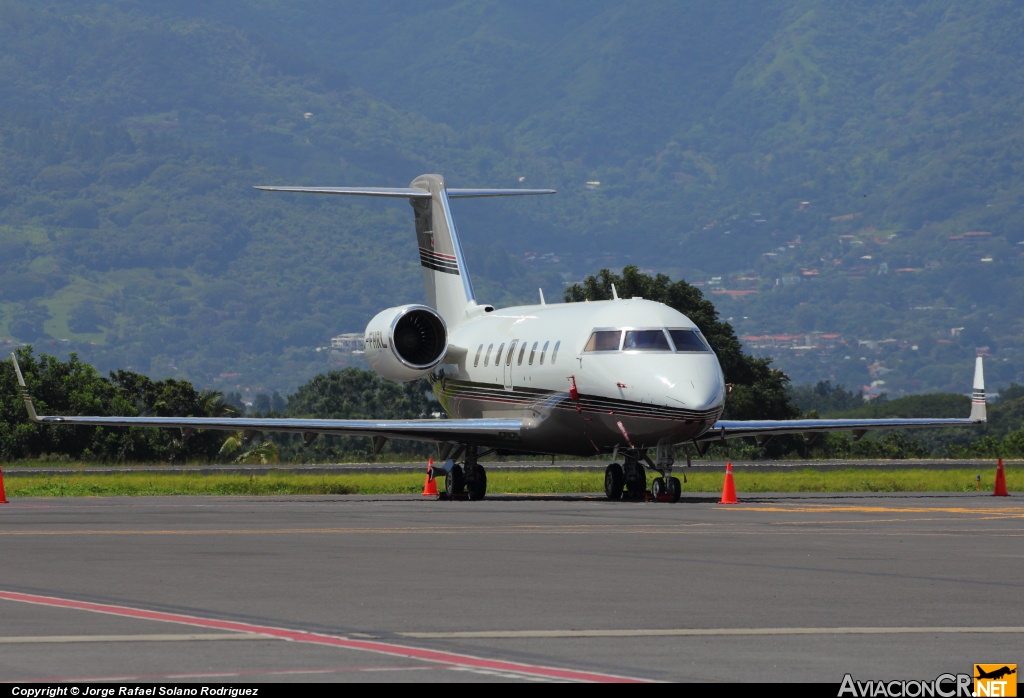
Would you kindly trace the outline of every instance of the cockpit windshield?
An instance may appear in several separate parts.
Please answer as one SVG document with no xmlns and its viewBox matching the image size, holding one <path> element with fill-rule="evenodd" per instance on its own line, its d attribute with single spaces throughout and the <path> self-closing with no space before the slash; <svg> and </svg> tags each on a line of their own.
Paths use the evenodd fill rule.
<svg viewBox="0 0 1024 698">
<path fill-rule="evenodd" d="M 585 352 L 674 352 L 678 353 L 711 352 L 710 348 L 697 328 L 655 328 L 653 329 L 602 329 L 593 331 L 584 349 Z"/>
<path fill-rule="evenodd" d="M 626 331 L 623 346 L 623 350 L 628 351 L 672 351 L 666 338 L 664 331 L 660 329 L 655 330 L 630 330 Z"/>
<path fill-rule="evenodd" d="M 668 331 L 671 336 L 677 352 L 707 352 L 711 351 L 705 340 L 699 331 L 695 329 L 669 329 Z"/>
<path fill-rule="evenodd" d="M 604 351 L 619 351 L 622 330 L 599 330 L 593 332 L 584 350 L 585 352 Z"/>
</svg>

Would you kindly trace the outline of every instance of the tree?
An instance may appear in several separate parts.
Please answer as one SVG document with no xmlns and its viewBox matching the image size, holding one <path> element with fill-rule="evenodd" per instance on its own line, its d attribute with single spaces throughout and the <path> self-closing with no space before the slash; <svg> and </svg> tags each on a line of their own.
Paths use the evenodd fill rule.
<svg viewBox="0 0 1024 698">
<path fill-rule="evenodd" d="M 840 411 L 855 409 L 864 405 L 863 392 L 854 393 L 845 389 L 843 385 L 832 386 L 830 380 L 820 381 L 813 386 L 796 386 L 789 389 L 791 399 L 804 412 L 814 411 L 820 413 L 828 414 Z"/>
<path fill-rule="evenodd" d="M 718 312 L 699 290 L 683 281 L 674 282 L 664 274 L 653 276 L 641 273 L 636 266 L 626 266 L 620 276 L 604 268 L 595 276 L 589 276 L 582 283 L 567 288 L 564 297 L 567 302 L 579 302 L 587 300 L 607 300 L 612 298 L 611 287 L 614 283 L 619 296 L 625 298 L 638 297 L 663 303 L 684 314 L 695 323 L 707 339 L 716 354 L 724 372 L 726 382 L 732 384 L 732 390 L 727 400 L 724 416 L 730 419 L 786 419 L 798 417 L 801 411 L 791 403 L 787 390 L 789 379 L 784 373 L 770 367 L 771 359 L 750 357 L 742 352 L 741 345 L 731 325 L 719 320 Z"/>
<path fill-rule="evenodd" d="M 90 365 L 83 362 L 73 352 L 66 362 L 44 354 L 34 358 L 31 346 L 17 350 L 18 360 L 28 388 L 40 413 L 77 415 L 118 416 L 156 415 L 163 416 L 234 416 L 239 410 L 223 400 L 223 394 L 209 391 L 197 392 L 190 383 L 171 379 L 155 382 L 143 375 L 123 370 L 112 372 L 108 378 L 103 377 Z M 6 360 L 0 364 L 0 452 L 4 458 L 37 458 L 44 455 L 58 455 L 63 458 L 121 462 L 208 460 L 215 458 L 226 436 L 220 431 L 201 431 L 184 440 L 178 431 L 150 428 L 95 427 L 64 425 L 37 425 L 28 420 L 20 396 L 12 364 Z"/>
<path fill-rule="evenodd" d="M 285 412 L 286 416 L 331 419 L 394 419 L 427 418 L 442 409 L 430 394 L 430 386 L 424 379 L 400 384 L 385 380 L 373 372 L 352 367 L 317 376 L 289 396 Z M 316 441 L 304 457 L 319 459 L 344 456 L 364 450 L 368 441 L 363 437 L 325 437 Z M 404 441 L 398 447 L 387 446 L 401 452 L 423 454 L 429 452 L 430 445 Z M 294 446 L 301 442 L 295 437 L 275 435 L 276 441 Z"/>
<path fill-rule="evenodd" d="M 242 411 L 237 406 L 226 400 L 224 393 L 208 389 L 204 389 L 199 396 L 199 405 L 203 416 L 210 417 L 237 417 L 241 415 Z"/>
</svg>

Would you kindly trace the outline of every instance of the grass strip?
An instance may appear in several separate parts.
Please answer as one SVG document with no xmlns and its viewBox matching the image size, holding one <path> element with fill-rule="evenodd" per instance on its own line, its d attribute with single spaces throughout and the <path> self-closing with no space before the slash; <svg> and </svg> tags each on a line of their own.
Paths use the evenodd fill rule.
<svg viewBox="0 0 1024 698">
<path fill-rule="evenodd" d="M 331 495 L 354 494 L 419 494 L 423 489 L 424 475 L 412 473 L 313 475 L 271 472 L 264 475 L 220 475 L 140 473 L 101 475 L 78 473 L 56 476 L 27 476 L 5 480 L 7 496 L 12 497 L 126 496 L 179 495 Z M 734 476 L 738 492 L 964 492 L 976 490 L 978 470 L 933 470 L 921 469 L 890 471 L 848 469 L 843 471 L 821 472 L 808 469 L 791 472 L 772 472 L 738 471 Z M 488 471 L 488 491 L 492 493 L 595 493 L 603 491 L 603 474 L 599 472 L 550 470 L 532 471 L 503 471 L 496 468 Z M 723 481 L 722 473 L 688 473 L 682 492 L 721 492 Z M 1007 468 L 1005 472 L 1009 491 L 1024 491 L 1024 470 Z M 981 490 L 991 492 L 994 485 L 994 470 L 982 471 Z"/>
</svg>

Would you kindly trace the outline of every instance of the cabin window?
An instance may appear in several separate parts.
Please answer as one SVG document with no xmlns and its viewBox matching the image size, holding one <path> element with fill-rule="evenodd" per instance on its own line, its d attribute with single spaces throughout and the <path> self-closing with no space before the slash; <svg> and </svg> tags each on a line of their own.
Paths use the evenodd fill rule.
<svg viewBox="0 0 1024 698">
<path fill-rule="evenodd" d="M 584 350 L 586 352 L 609 351 L 619 351 L 622 332 L 621 330 L 598 330 L 593 332 Z"/>
<path fill-rule="evenodd" d="M 549 341 L 546 341 L 542 347 L 541 354 L 539 360 L 540 365 L 543 365 L 546 352 L 550 343 Z"/>
<path fill-rule="evenodd" d="M 536 352 L 539 342 L 534 342 L 532 346 L 528 361 L 529 365 L 533 365 Z"/>
<path fill-rule="evenodd" d="M 663 330 L 658 329 L 654 330 L 627 330 L 623 344 L 623 350 L 630 351 L 663 351 L 667 352 L 671 351 L 668 341 Z"/>
<path fill-rule="evenodd" d="M 484 366 L 487 367 L 492 349 L 493 349 L 493 343 L 489 344 L 484 358 Z"/>
<path fill-rule="evenodd" d="M 552 364 L 556 363 L 557 355 L 560 345 L 560 340 L 555 345 L 552 352 L 551 361 Z"/>
<path fill-rule="evenodd" d="M 483 349 L 483 344 L 480 344 L 475 355 L 474 363 L 474 367 L 478 367 L 479 363 Z"/>
<path fill-rule="evenodd" d="M 520 352 L 517 361 L 517 365 L 521 366 L 523 362 L 525 354 L 527 347 L 527 342 L 523 342 L 521 346 Z"/>
<path fill-rule="evenodd" d="M 510 345 L 508 351 L 506 355 L 506 366 L 511 366 L 514 355 L 515 350 L 518 340 L 513 340 Z"/>
<path fill-rule="evenodd" d="M 500 365 L 502 353 L 504 347 L 504 343 L 499 345 L 499 346 L 495 355 L 494 364 L 496 367 Z"/>
<path fill-rule="evenodd" d="M 677 352 L 697 352 L 706 353 L 711 351 L 704 338 L 698 330 L 694 329 L 668 329 Z"/>
</svg>

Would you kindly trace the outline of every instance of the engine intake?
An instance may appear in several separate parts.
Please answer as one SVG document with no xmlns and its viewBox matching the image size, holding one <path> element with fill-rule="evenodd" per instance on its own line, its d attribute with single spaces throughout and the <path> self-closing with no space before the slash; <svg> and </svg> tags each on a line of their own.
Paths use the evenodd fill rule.
<svg viewBox="0 0 1024 698">
<path fill-rule="evenodd" d="M 371 368 L 384 378 L 402 382 L 414 380 L 425 375 L 443 360 L 448 347 L 447 327 L 436 310 L 423 305 L 407 305 L 387 309 L 377 314 L 369 323 L 364 334 L 364 347 L 365 357 Z"/>
</svg>

